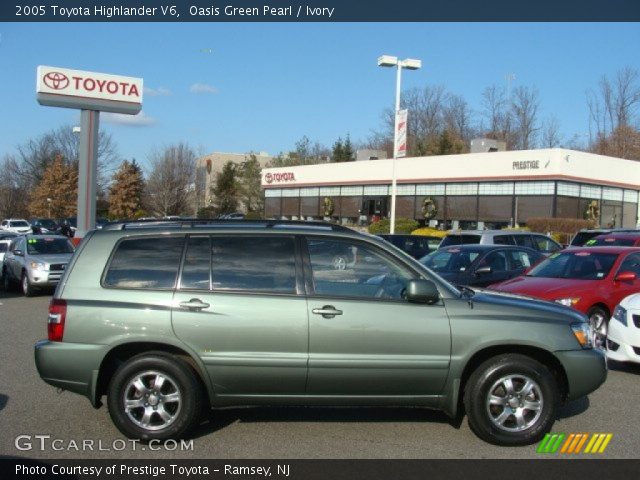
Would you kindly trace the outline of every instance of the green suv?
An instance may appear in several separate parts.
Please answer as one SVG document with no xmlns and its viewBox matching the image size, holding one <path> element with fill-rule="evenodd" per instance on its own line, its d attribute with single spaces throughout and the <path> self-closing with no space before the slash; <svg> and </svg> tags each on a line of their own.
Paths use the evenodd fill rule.
<svg viewBox="0 0 640 480">
<path fill-rule="evenodd" d="M 505 446 L 535 443 L 552 427 L 559 404 L 591 393 L 605 381 L 607 372 L 604 354 L 591 346 L 591 333 L 585 316 L 568 307 L 513 295 L 458 289 L 398 249 L 376 237 L 360 234 L 344 227 L 321 223 L 264 221 L 113 223 L 88 235 L 79 246 L 51 301 L 48 319 L 48 339 L 35 344 L 35 358 L 40 377 L 53 386 L 85 395 L 96 408 L 105 394 L 111 418 L 125 436 L 146 440 L 184 437 L 199 420 L 203 406 L 274 405 L 408 405 L 439 409 L 454 417 L 466 411 L 471 428 L 481 439 Z M 351 252 L 338 268 L 332 260 L 336 251 Z"/>
</svg>

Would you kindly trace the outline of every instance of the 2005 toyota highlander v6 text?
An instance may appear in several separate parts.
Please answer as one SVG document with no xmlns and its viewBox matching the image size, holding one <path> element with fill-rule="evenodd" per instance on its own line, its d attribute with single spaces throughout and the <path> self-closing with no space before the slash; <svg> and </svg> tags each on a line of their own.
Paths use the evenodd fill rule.
<svg viewBox="0 0 640 480">
<path fill-rule="evenodd" d="M 184 437 L 199 419 L 203 403 L 212 407 L 270 404 L 321 405 L 412 405 L 439 409 L 454 417 L 465 410 L 472 430 L 485 441 L 506 445 L 533 444 L 552 427 L 559 404 L 591 393 L 606 380 L 605 355 L 590 346 L 591 333 L 585 316 L 567 307 L 513 295 L 457 289 L 413 259 L 382 240 L 330 224 L 269 221 L 245 222 L 226 221 L 214 222 L 178 221 L 161 224 L 119 223 L 89 234 L 81 243 L 51 302 L 48 320 L 49 338 L 35 345 L 35 359 L 40 376 L 51 385 L 85 395 L 97 408 L 105 394 L 112 420 L 125 435 L 146 440 Z M 349 251 L 348 261 L 338 269 L 331 260 L 334 251 Z"/>
</svg>

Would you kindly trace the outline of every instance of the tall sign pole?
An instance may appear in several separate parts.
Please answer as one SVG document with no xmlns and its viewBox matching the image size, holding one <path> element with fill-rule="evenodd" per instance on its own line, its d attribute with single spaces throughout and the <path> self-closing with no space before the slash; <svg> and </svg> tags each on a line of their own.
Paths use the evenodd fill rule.
<svg viewBox="0 0 640 480">
<path fill-rule="evenodd" d="M 45 66 L 38 66 L 36 88 L 37 100 L 40 105 L 81 109 L 81 128 L 80 132 L 76 237 L 81 238 L 89 231 L 95 228 L 96 214 L 97 172 L 97 162 L 99 123 L 99 111 L 135 115 L 141 111 L 143 94 L 143 79 L 139 78 Z"/>
<path fill-rule="evenodd" d="M 95 228 L 96 216 L 97 174 L 97 159 L 98 143 L 99 121 L 99 111 L 82 109 L 81 112 L 81 126 L 79 150 L 78 192 L 77 199 L 77 229 L 76 233 L 79 237 L 83 237 L 87 232 Z"/>
</svg>

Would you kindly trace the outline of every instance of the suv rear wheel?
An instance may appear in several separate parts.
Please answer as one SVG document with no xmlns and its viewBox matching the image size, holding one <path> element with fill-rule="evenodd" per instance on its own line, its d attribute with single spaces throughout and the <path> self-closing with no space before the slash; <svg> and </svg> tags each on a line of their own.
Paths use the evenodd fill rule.
<svg viewBox="0 0 640 480">
<path fill-rule="evenodd" d="M 471 429 L 483 440 L 500 445 L 528 445 L 536 442 L 551 429 L 555 419 L 559 395 L 558 387 L 555 378 L 547 368 L 539 362 L 527 356 L 518 354 L 506 354 L 491 358 L 480 365 L 473 373 L 467 382 L 464 394 L 464 403 Z"/>
<path fill-rule="evenodd" d="M 129 360 L 118 369 L 111 380 L 108 389 L 108 406 L 111 418 L 120 431 L 128 437 L 146 440 L 160 440 L 182 438 L 193 428 L 200 417 L 202 401 L 202 391 L 196 375 L 188 364 L 182 360 L 169 354 L 155 353 L 138 355 Z"/>
</svg>

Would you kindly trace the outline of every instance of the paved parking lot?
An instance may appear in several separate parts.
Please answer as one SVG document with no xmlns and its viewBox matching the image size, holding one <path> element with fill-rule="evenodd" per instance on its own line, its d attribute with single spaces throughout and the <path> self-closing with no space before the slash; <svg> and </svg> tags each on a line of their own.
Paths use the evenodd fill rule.
<svg viewBox="0 0 640 480">
<path fill-rule="evenodd" d="M 453 425 L 443 414 L 415 408 L 252 408 L 232 409 L 216 412 L 196 433 L 192 451 L 152 451 L 139 445 L 134 452 L 128 445 L 124 452 L 110 450 L 114 440 L 123 438 L 112 424 L 105 407 L 95 411 L 85 398 L 67 392 L 60 394 L 39 379 L 33 360 L 32 346 L 35 341 L 46 336 L 45 321 L 49 296 L 24 298 L 15 293 L 0 293 L 0 455 L 39 457 L 106 458 L 114 457 L 165 458 L 535 458 L 535 447 L 503 448 L 486 444 L 475 437 L 464 420 L 461 426 Z M 640 408 L 640 367 L 616 367 L 610 373 L 606 384 L 588 398 L 564 407 L 553 429 L 558 432 L 612 432 L 614 437 L 603 456 L 609 458 L 638 458 Z M 19 451 L 14 444 L 18 435 L 30 435 L 34 446 L 39 446 L 35 435 L 50 435 L 45 451 Z M 73 450 L 73 442 L 81 444 L 83 440 L 94 440 L 94 451 Z M 72 447 L 67 451 L 53 451 L 49 445 L 52 439 L 59 439 L 55 446 L 61 448 Z M 123 444 L 116 442 L 115 449 Z"/>
</svg>

